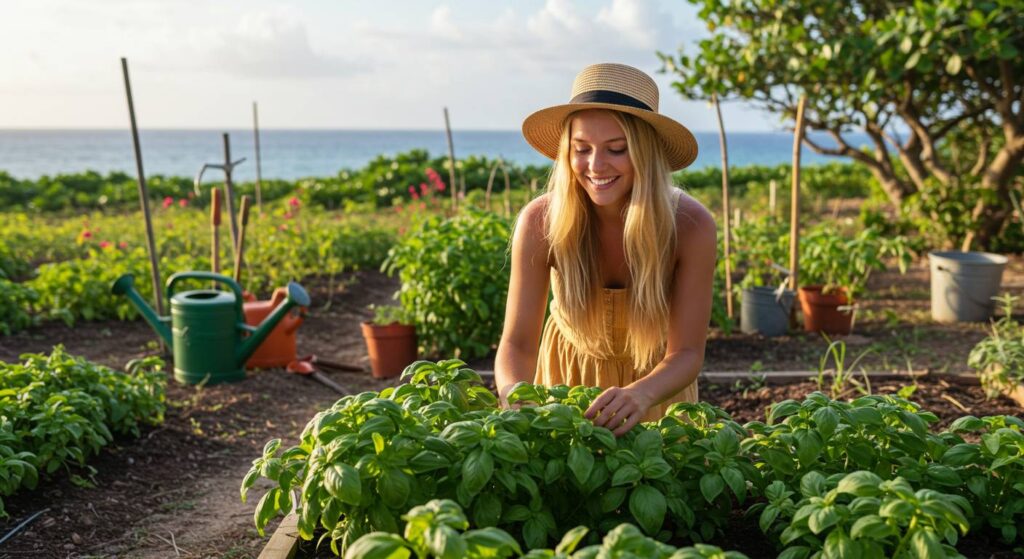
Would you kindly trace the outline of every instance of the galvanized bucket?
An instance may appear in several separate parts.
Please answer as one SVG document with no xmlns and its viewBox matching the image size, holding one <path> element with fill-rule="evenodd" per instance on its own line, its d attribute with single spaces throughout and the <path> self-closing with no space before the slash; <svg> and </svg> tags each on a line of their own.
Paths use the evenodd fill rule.
<svg viewBox="0 0 1024 559">
<path fill-rule="evenodd" d="M 1008 259 L 1002 255 L 980 252 L 929 252 L 932 318 L 939 322 L 985 322 L 992 316 L 995 305 L 993 298 L 999 291 L 1003 271 Z"/>
<path fill-rule="evenodd" d="M 744 288 L 742 293 L 741 312 L 741 331 L 748 334 L 759 333 L 767 337 L 781 336 L 787 333 L 790 314 L 796 293 L 787 289 L 782 292 L 781 296 L 777 296 L 775 288 L 764 286 Z"/>
</svg>

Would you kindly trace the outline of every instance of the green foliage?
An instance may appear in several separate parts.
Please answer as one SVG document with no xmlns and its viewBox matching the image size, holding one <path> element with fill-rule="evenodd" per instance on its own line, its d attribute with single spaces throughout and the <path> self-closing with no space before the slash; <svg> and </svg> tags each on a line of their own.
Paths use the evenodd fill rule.
<svg viewBox="0 0 1024 559">
<path fill-rule="evenodd" d="M 163 422 L 165 376 L 162 372 L 163 362 L 155 357 L 131 363 L 124 374 L 67 354 L 61 346 L 56 346 L 50 355 L 25 354 L 21 364 L 0 364 L 0 495 L 9 495 L 22 488 L 34 489 L 41 475 L 50 475 L 62 468 L 69 469 L 72 465 L 85 466 L 88 457 L 113 440 L 115 434 L 139 436 L 141 425 L 155 425 Z M 5 513 L 0 499 L 0 516 Z"/>
<path fill-rule="evenodd" d="M 402 285 L 398 295 L 402 307 L 414 317 L 418 338 L 424 345 L 426 354 L 453 354 L 467 358 L 487 355 L 500 338 L 509 279 L 508 248 L 511 229 L 509 221 L 494 214 L 467 207 L 464 212 L 452 218 L 429 217 L 402 239 L 390 250 L 382 269 L 390 275 L 397 272 Z"/>
<path fill-rule="evenodd" d="M 27 312 L 39 299 L 38 293 L 32 288 L 0 278 L 0 334 L 8 335 L 33 325 L 36 320 Z"/>
<path fill-rule="evenodd" d="M 861 230 L 851 238 L 844 237 L 828 224 L 820 224 L 800 240 L 801 283 L 808 285 L 823 285 L 823 294 L 843 288 L 852 301 L 863 291 L 872 271 L 886 269 L 882 257 L 893 255 L 897 260 L 902 274 L 912 259 L 905 239 L 901 237 L 889 238 L 882 236 L 878 230 L 870 228 Z"/>
<path fill-rule="evenodd" d="M 988 397 L 993 398 L 1005 390 L 1011 390 L 1024 384 L 1024 330 L 1018 322 L 1013 319 L 1013 309 L 1018 298 L 1007 293 L 996 299 L 1002 304 L 1004 313 L 1002 317 L 993 323 L 990 334 L 973 347 L 968 357 L 967 364 L 978 372 L 981 383 Z"/>
<path fill-rule="evenodd" d="M 778 267 L 787 269 L 789 254 L 789 225 L 769 215 L 762 215 L 745 221 L 740 225 L 732 228 L 731 253 L 732 270 L 742 278 L 737 287 L 737 291 L 748 287 L 763 286 L 777 287 L 786 277 Z"/>
<path fill-rule="evenodd" d="M 666 559 L 747 559 L 742 553 L 732 551 L 724 552 L 718 547 L 704 544 L 679 549 L 650 538 L 632 524 L 621 524 L 608 532 L 601 542 L 576 550 L 580 543 L 590 530 L 583 525 L 567 532 L 555 549 L 534 548 L 524 555 L 517 541 L 506 531 L 491 527 L 466 531 L 470 523 L 458 503 L 445 499 L 435 499 L 424 505 L 415 507 L 402 517 L 407 522 L 404 538 L 387 532 L 373 532 L 358 538 L 345 554 L 346 559 L 383 557 L 402 558 L 461 558 L 472 559 L 522 557 L 526 559 L 545 559 L 550 558 L 579 559 L 599 557 L 610 559 L 627 559 L 636 557 Z"/>
<path fill-rule="evenodd" d="M 531 403 L 515 409 L 498 409 L 496 398 L 461 361 L 416 362 L 404 371 L 401 386 L 345 397 L 310 420 L 297 445 L 282 452 L 281 440 L 270 441 L 241 484 L 242 499 L 262 476 L 272 483 L 254 511 L 256 525 L 261 531 L 272 517 L 289 512 L 296 494 L 300 536 L 309 540 L 322 530 L 337 555 L 371 550 L 384 556 L 472 556 L 477 544 L 496 556 L 516 555 L 516 544 L 533 558 L 570 555 L 577 545 L 597 544 L 596 534 L 614 533 L 648 550 L 637 556 L 659 556 L 664 549 L 646 539 L 706 542 L 724 534 L 739 508 L 755 519 L 787 558 L 857 548 L 866 556 L 953 556 L 958 538 L 970 531 L 991 534 L 1012 545 L 1024 515 L 1024 421 L 1010 416 L 960 418 L 942 433 L 928 429 L 939 418 L 899 396 L 866 396 L 844 403 L 813 392 L 803 401 L 787 400 L 771 407 L 766 421 L 737 425 L 725 412 L 706 403 L 675 403 L 660 421 L 640 424 L 620 438 L 582 417 L 601 389 L 519 383 L 508 394 L 509 404 Z M 547 547 L 561 538 L 563 543 L 553 553 Z"/>
</svg>

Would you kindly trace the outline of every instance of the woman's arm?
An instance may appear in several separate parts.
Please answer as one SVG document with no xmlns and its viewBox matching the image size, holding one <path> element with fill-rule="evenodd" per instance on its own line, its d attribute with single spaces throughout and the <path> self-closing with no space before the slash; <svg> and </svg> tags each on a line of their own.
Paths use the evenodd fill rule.
<svg viewBox="0 0 1024 559">
<path fill-rule="evenodd" d="M 717 255 L 716 227 L 713 216 L 698 202 L 683 193 L 677 213 L 677 260 L 672 288 L 666 354 L 650 373 L 625 387 L 607 389 L 593 403 L 585 415 L 597 425 L 612 428 L 616 436 L 622 435 L 638 423 L 652 406 L 662 403 L 696 381 L 703 363 L 707 332 L 711 314 L 713 280 Z"/>
<path fill-rule="evenodd" d="M 547 206 L 547 195 L 543 195 L 524 207 L 517 221 L 513 236 L 511 253 L 511 270 L 503 331 L 495 361 L 495 380 L 502 403 L 506 405 L 505 394 L 515 383 L 522 381 L 532 382 L 535 374 L 549 285 L 548 248 L 545 238 L 544 220 Z"/>
</svg>

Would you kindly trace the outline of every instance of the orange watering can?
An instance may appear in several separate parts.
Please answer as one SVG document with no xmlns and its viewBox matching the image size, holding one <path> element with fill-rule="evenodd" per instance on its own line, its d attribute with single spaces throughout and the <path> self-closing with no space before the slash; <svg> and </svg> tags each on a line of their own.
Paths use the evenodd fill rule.
<svg viewBox="0 0 1024 559">
<path fill-rule="evenodd" d="M 246 368 L 274 368 L 285 367 L 297 358 L 296 341 L 296 330 L 303 323 L 306 313 L 306 307 L 298 307 L 284 317 L 280 322 L 271 332 L 246 363 Z M 279 288 L 274 291 L 270 300 L 247 300 L 243 306 L 246 322 L 250 325 L 259 325 L 268 314 L 282 301 L 287 297 L 287 289 Z M 254 299 L 251 295 L 247 294 L 247 299 Z"/>
</svg>

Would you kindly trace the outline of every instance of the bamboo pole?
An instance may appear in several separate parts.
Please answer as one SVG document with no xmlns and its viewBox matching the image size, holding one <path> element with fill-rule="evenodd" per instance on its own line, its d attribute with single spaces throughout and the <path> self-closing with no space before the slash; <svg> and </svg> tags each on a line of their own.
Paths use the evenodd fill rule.
<svg viewBox="0 0 1024 559">
<path fill-rule="evenodd" d="M 456 181 L 455 176 L 455 159 L 452 135 L 451 130 L 448 109 L 444 106 L 444 115 L 448 150 L 449 154 L 449 183 L 452 197 L 451 201 L 452 205 L 451 209 L 453 214 L 457 211 L 458 205 L 458 198 Z"/>
<path fill-rule="evenodd" d="M 794 135 L 792 173 L 790 225 L 790 283 L 790 289 L 797 290 L 799 277 L 799 194 L 801 149 L 804 132 L 804 115 L 806 103 L 806 95 L 800 97 L 797 109 L 795 130 Z"/>
<path fill-rule="evenodd" d="M 769 183 L 769 206 L 770 216 L 774 219 L 776 212 L 776 206 L 777 184 L 776 180 L 772 179 Z"/>
<path fill-rule="evenodd" d="M 250 198 L 246 195 L 241 196 L 240 215 L 240 228 L 237 246 L 235 252 L 234 270 L 233 277 L 236 283 L 240 282 L 241 270 L 244 262 L 243 257 L 245 238 L 247 226 L 249 218 L 250 204 Z"/>
<path fill-rule="evenodd" d="M 728 318 L 732 319 L 734 315 L 730 255 L 730 239 L 731 235 L 730 218 L 729 182 L 728 167 L 728 153 L 723 121 L 717 96 L 713 94 L 711 100 L 716 112 L 719 132 L 721 157 L 722 161 L 722 195 L 724 230 L 723 236 L 724 240 L 723 246 L 725 275 L 726 306 Z"/>
<path fill-rule="evenodd" d="M 137 182 L 141 208 L 144 218 L 146 231 L 147 245 L 151 267 L 151 276 L 155 301 L 155 306 L 158 315 L 163 316 L 164 312 L 163 298 L 161 296 L 161 281 L 155 247 L 155 240 L 148 203 L 148 194 L 143 166 L 141 150 L 126 57 L 122 57 L 121 62 L 131 126 L 132 138 L 137 170 Z"/>
<path fill-rule="evenodd" d="M 219 188 L 213 187 L 211 190 L 211 253 L 211 271 L 215 274 L 220 274 L 219 253 L 219 227 L 221 223 L 221 194 Z"/>
<path fill-rule="evenodd" d="M 255 197 L 257 208 L 257 215 L 262 216 L 261 180 L 261 154 L 257 104 L 254 100 L 253 105 L 254 147 L 255 145 L 256 173 Z"/>
</svg>

